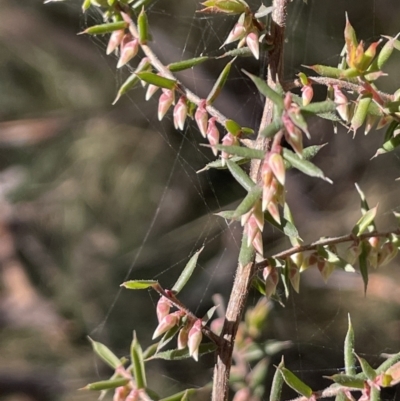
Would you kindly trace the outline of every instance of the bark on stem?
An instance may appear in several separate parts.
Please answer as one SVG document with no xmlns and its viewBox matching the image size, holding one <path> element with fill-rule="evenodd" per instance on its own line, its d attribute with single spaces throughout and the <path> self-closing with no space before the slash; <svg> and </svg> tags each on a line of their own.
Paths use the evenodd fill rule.
<svg viewBox="0 0 400 401">
<path fill-rule="evenodd" d="M 239 264 L 237 270 L 226 313 L 224 325 L 221 335 L 221 345 L 218 351 L 216 364 L 214 370 L 212 401 L 227 401 L 229 393 L 229 377 L 232 360 L 232 355 L 236 333 L 244 311 L 247 300 L 252 278 L 255 271 L 255 263 L 253 259 L 253 262 L 243 266 Z M 277 82 L 281 81 L 283 77 L 283 49 L 288 0 L 273 0 L 274 9 L 271 19 L 271 36 L 273 43 L 273 49 L 269 52 L 268 69 L 266 73 L 268 83 L 273 89 Z M 273 103 L 268 99 L 266 99 L 259 132 L 272 122 L 273 114 Z M 251 162 L 250 177 L 257 183 L 260 179 L 260 160 Z M 253 142 L 253 148 L 267 150 L 269 146 L 269 142 L 260 136 Z"/>
</svg>

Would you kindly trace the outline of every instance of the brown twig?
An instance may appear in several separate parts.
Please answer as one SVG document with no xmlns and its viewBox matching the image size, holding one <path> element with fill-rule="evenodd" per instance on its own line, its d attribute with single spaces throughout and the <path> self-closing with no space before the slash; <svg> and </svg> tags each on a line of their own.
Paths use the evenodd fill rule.
<svg viewBox="0 0 400 401">
<path fill-rule="evenodd" d="M 254 262 L 243 266 L 239 262 L 233 286 L 227 308 L 224 325 L 221 335 L 222 343 L 218 351 L 217 360 L 214 370 L 212 401 L 227 401 L 229 393 L 229 377 L 232 360 L 232 356 L 236 334 L 240 322 L 244 311 L 256 265 Z M 274 9 L 271 19 L 271 35 L 273 42 L 273 47 L 268 53 L 269 63 L 268 70 L 266 75 L 268 83 L 273 89 L 276 85 L 277 81 L 281 81 L 283 76 L 283 49 L 286 15 L 286 9 L 288 0 L 273 0 Z M 272 122 L 274 105 L 269 99 L 266 99 L 259 132 Z M 254 182 L 258 182 L 260 178 L 260 169 L 261 163 L 258 159 L 251 162 L 250 176 Z M 259 136 L 250 146 L 256 149 L 268 150 L 269 145 L 269 140 Z"/>
<path fill-rule="evenodd" d="M 351 234 L 336 237 L 328 238 L 324 238 L 309 244 L 304 245 L 300 246 L 296 246 L 281 252 L 273 255 L 271 258 L 281 259 L 285 259 L 290 256 L 294 254 L 312 250 L 316 250 L 320 246 L 326 246 L 333 245 L 346 242 L 352 242 L 361 241 L 368 238 L 375 237 L 388 237 L 393 234 L 400 235 L 400 228 L 395 230 L 381 233 L 377 232 L 371 232 L 362 234 L 358 236 Z M 257 269 L 262 269 L 268 266 L 270 262 L 266 259 L 262 261 L 257 263 L 256 266 Z"/>
</svg>

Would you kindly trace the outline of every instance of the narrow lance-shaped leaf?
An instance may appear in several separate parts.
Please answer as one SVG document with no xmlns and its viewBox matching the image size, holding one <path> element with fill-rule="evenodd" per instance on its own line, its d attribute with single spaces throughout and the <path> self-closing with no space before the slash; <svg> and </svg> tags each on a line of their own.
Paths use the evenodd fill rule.
<svg viewBox="0 0 400 401">
<path fill-rule="evenodd" d="M 318 249 L 318 254 L 321 256 L 328 262 L 348 272 L 354 272 L 355 270 L 348 262 L 327 248 L 323 247 L 324 246 L 320 246 L 316 249 Z"/>
<path fill-rule="evenodd" d="M 137 0 L 137 1 L 130 5 L 130 6 L 133 10 L 137 10 L 137 9 L 141 8 L 151 2 L 153 0 Z"/>
<path fill-rule="evenodd" d="M 158 281 L 154 280 L 131 280 L 121 284 L 121 287 L 124 287 L 128 289 L 137 290 L 147 289 L 151 287 L 153 287 L 158 284 Z"/>
<path fill-rule="evenodd" d="M 107 23 L 99 25 L 92 26 L 86 29 L 85 31 L 81 32 L 81 34 L 85 34 L 96 35 L 110 33 L 117 30 L 121 30 L 126 28 L 128 27 L 128 23 L 123 21 L 119 21 L 117 22 Z"/>
<path fill-rule="evenodd" d="M 180 326 L 174 326 L 165 333 L 162 338 L 158 344 L 156 352 L 158 353 L 158 352 L 174 339 L 174 338 L 181 328 Z"/>
<path fill-rule="evenodd" d="M 283 127 L 282 119 L 280 118 L 278 118 L 274 120 L 268 125 L 260 132 L 260 135 L 267 138 L 271 138 L 272 137 L 282 129 Z"/>
<path fill-rule="evenodd" d="M 368 280 L 368 265 L 367 261 L 368 257 L 368 246 L 366 242 L 362 240 L 360 248 L 361 250 L 359 257 L 359 267 L 360 271 L 364 284 L 364 292 L 365 294 L 367 290 Z"/>
<path fill-rule="evenodd" d="M 329 379 L 342 386 L 352 388 L 356 388 L 363 389 L 365 384 L 365 380 L 357 377 L 358 376 L 350 376 L 346 374 L 334 374 L 336 375 L 328 376 L 322 376 L 325 378 Z"/>
<path fill-rule="evenodd" d="M 176 84 L 176 81 L 171 79 L 160 76 L 151 72 L 145 71 L 141 72 L 138 72 L 137 75 L 140 79 L 149 84 L 150 84 L 163 88 L 171 90 L 175 88 Z"/>
<path fill-rule="evenodd" d="M 198 258 L 200 254 L 203 250 L 205 248 L 202 248 L 198 251 L 192 256 L 174 285 L 172 289 L 176 294 L 180 292 L 186 284 L 189 279 L 193 273 L 197 263 Z"/>
<path fill-rule="evenodd" d="M 205 167 L 197 171 L 197 173 L 202 173 L 200 172 L 206 171 L 212 168 L 219 169 L 228 169 L 228 166 L 226 165 L 226 161 L 221 159 L 217 159 L 209 163 L 207 163 Z M 235 156 L 230 158 L 230 160 L 234 163 L 238 165 L 248 163 L 249 159 L 241 157 Z"/>
<path fill-rule="evenodd" d="M 251 373 L 249 376 L 249 386 L 252 390 L 256 388 L 264 383 L 265 383 L 266 376 L 268 369 L 269 363 L 269 359 L 266 357 L 260 360 L 252 369 Z"/>
<path fill-rule="evenodd" d="M 355 354 L 359 362 L 363 372 L 369 380 L 373 380 L 375 379 L 377 375 L 375 371 L 370 365 L 364 358 L 360 357 L 356 354 Z"/>
<path fill-rule="evenodd" d="M 209 59 L 209 57 L 205 56 L 201 56 L 203 57 L 200 57 L 184 60 L 177 62 L 171 63 L 166 67 L 172 72 L 178 72 L 184 70 L 189 69 L 202 63 Z"/>
<path fill-rule="evenodd" d="M 305 148 L 304 147 L 302 156 L 304 160 L 310 160 L 327 144 L 323 144 L 321 145 L 313 145 Z M 286 159 L 285 162 L 285 169 L 287 170 L 293 167 Z"/>
<path fill-rule="evenodd" d="M 301 171 L 305 174 L 314 177 L 321 178 L 327 182 L 332 183 L 332 181 L 324 175 L 323 171 L 316 166 L 312 163 L 306 160 L 302 159 L 297 155 L 293 152 L 288 149 L 284 148 L 282 151 L 284 159 L 288 161 L 293 167 Z"/>
<path fill-rule="evenodd" d="M 286 384 L 298 393 L 304 396 L 305 397 L 310 398 L 312 394 L 313 393 L 311 388 L 302 381 L 293 373 L 285 367 L 278 368 L 282 374 L 284 380 Z"/>
<path fill-rule="evenodd" d="M 281 399 L 281 395 L 284 379 L 283 381 L 283 376 L 281 372 L 281 370 L 284 366 L 284 360 L 283 355 L 281 359 L 281 360 L 275 372 L 272 383 L 269 401 L 278 401 Z"/>
<path fill-rule="evenodd" d="M 252 281 L 252 285 L 261 295 L 265 296 L 266 294 L 265 287 L 265 283 L 260 277 L 256 276 L 255 276 Z"/>
<path fill-rule="evenodd" d="M 364 233 L 369 227 L 373 223 L 376 216 L 378 205 L 377 206 L 367 211 L 358 221 L 351 232 L 355 235 L 358 236 Z"/>
<path fill-rule="evenodd" d="M 370 209 L 364 193 L 361 189 L 357 183 L 355 185 L 356 189 L 359 194 L 361 202 L 361 210 L 363 216 L 369 209 Z"/>
<path fill-rule="evenodd" d="M 232 161 L 228 159 L 226 162 L 228 168 L 232 175 L 240 185 L 248 191 L 250 191 L 255 185 L 255 184 L 242 168 Z"/>
<path fill-rule="evenodd" d="M 288 204 L 286 201 L 284 205 L 283 214 L 284 220 L 282 224 L 285 226 L 285 221 L 291 224 L 296 229 L 293 231 L 289 233 L 295 235 L 288 235 L 292 246 L 299 246 L 300 244 L 300 240 L 299 235 L 294 223 L 294 219 Z"/>
<path fill-rule="evenodd" d="M 252 74 L 251 74 L 244 70 L 242 70 L 253 82 L 254 83 L 261 94 L 272 101 L 278 109 L 278 113 L 276 114 L 280 114 L 280 111 L 283 109 L 284 105 L 282 96 L 279 94 L 274 90 L 262 79 Z"/>
<path fill-rule="evenodd" d="M 108 347 L 101 343 L 93 340 L 89 337 L 88 337 L 91 342 L 93 350 L 95 353 L 97 355 L 107 364 L 112 368 L 115 369 L 121 366 L 121 362 L 120 360 Z"/>
<path fill-rule="evenodd" d="M 253 207 L 260 199 L 262 192 L 262 188 L 258 187 L 259 186 L 254 186 L 248 193 L 241 203 L 239 205 L 235 211 L 233 218 L 236 219 L 250 211 Z"/>
<path fill-rule="evenodd" d="M 325 113 L 334 112 L 336 109 L 337 105 L 331 100 L 327 100 L 319 102 L 314 102 L 300 108 L 303 113 L 317 114 L 317 115 Z"/>
<path fill-rule="evenodd" d="M 343 70 L 341 69 L 329 66 L 319 65 L 315 65 L 309 66 L 303 65 L 303 67 L 310 69 L 314 71 L 318 74 L 325 77 L 332 78 L 341 78 L 342 74 L 343 74 Z"/>
<path fill-rule="evenodd" d="M 142 9 L 138 17 L 137 23 L 138 29 L 138 36 L 140 44 L 146 44 L 148 40 L 149 35 L 148 30 L 148 19 L 143 6 Z"/>
<path fill-rule="evenodd" d="M 220 93 L 221 91 L 224 86 L 229 74 L 232 64 L 235 60 L 235 57 L 234 59 L 227 63 L 227 64 L 222 71 L 215 83 L 208 96 L 206 100 L 207 104 L 210 105 L 213 103 Z"/>
<path fill-rule="evenodd" d="M 393 355 L 383 362 L 376 370 L 377 374 L 383 373 L 384 372 L 392 366 L 398 362 L 400 362 L 400 352 L 398 353 Z"/>
<path fill-rule="evenodd" d="M 129 379 L 125 378 L 119 378 L 117 379 L 113 379 L 95 382 L 91 383 L 80 389 L 81 390 L 91 390 L 98 391 L 114 389 L 118 387 L 125 386 L 128 382 L 129 384 Z"/>
<path fill-rule="evenodd" d="M 179 360 L 191 358 L 188 348 L 177 350 L 179 349 L 170 350 L 154 354 L 154 355 L 147 359 L 148 360 L 160 359 L 167 360 Z M 199 356 L 209 353 L 214 352 L 218 347 L 213 343 L 207 343 L 205 344 L 200 344 L 199 349 Z"/>
<path fill-rule="evenodd" d="M 192 388 L 194 389 L 187 389 L 173 395 L 161 399 L 158 401 L 184 401 L 186 400 L 198 390 L 196 389 Z"/>
<path fill-rule="evenodd" d="M 283 219 L 281 219 L 281 224 L 279 225 L 268 212 L 264 213 L 265 220 L 269 222 L 272 225 L 277 228 L 281 231 L 287 236 L 291 238 L 297 238 L 301 240 L 297 229 L 294 224 L 289 221 L 283 215 Z"/>
<path fill-rule="evenodd" d="M 136 382 L 137 388 L 140 389 L 147 387 L 145 369 L 143 357 L 143 352 L 141 347 L 137 339 L 136 332 L 133 332 L 133 340 L 131 344 L 131 359 L 134 377 Z"/>
<path fill-rule="evenodd" d="M 372 96 L 365 96 L 367 97 L 363 97 L 357 101 L 356 106 L 353 117 L 351 121 L 351 129 L 355 131 L 363 125 L 365 121 L 368 114 L 368 109 L 370 104 L 372 100 Z"/>
<path fill-rule="evenodd" d="M 240 266 L 246 268 L 250 268 L 250 266 L 254 261 L 255 252 L 254 247 L 250 244 L 249 246 L 248 243 L 247 235 L 243 234 L 242 239 L 240 251 L 238 260 Z"/>
<path fill-rule="evenodd" d="M 265 155 L 264 151 L 240 146 L 229 146 L 217 144 L 213 146 L 218 150 L 227 152 L 228 154 L 235 155 L 247 158 L 248 159 L 260 159 L 260 160 L 264 159 Z"/>
<path fill-rule="evenodd" d="M 348 328 L 344 344 L 344 353 L 345 371 L 346 375 L 352 376 L 356 374 L 355 360 L 354 349 L 354 332 L 351 321 L 350 314 L 348 316 Z"/>
</svg>

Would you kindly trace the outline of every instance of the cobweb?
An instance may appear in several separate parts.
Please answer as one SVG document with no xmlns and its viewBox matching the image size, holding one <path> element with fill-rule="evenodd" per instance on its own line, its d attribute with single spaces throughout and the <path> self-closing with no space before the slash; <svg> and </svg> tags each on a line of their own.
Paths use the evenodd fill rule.
<svg viewBox="0 0 400 401">
<path fill-rule="evenodd" d="M 189 121 L 183 132 L 172 129 L 171 112 L 160 123 L 155 119 L 157 104 L 155 99 L 144 105 L 144 90 L 139 86 L 128 95 L 133 113 L 155 134 L 161 138 L 166 148 L 173 156 L 156 205 L 141 242 L 136 249 L 124 279 L 156 279 L 167 286 L 192 254 L 202 246 L 210 247 L 214 250 L 198 263 L 200 272 L 196 278 L 198 284 L 188 283 L 195 287 L 186 299 L 194 313 L 204 312 L 210 305 L 210 296 L 219 291 L 226 297 L 232 282 L 236 258 L 239 247 L 240 228 L 212 215 L 228 206 L 224 190 L 237 199 L 244 195 L 224 172 L 207 171 L 197 174 L 198 170 L 213 159 L 211 151 L 201 146 L 202 139 L 195 125 Z M 273 307 L 269 332 L 272 338 L 292 341 L 293 345 L 288 352 L 287 365 L 304 380 L 315 380 L 315 376 L 329 375 L 343 369 L 343 341 L 346 330 L 348 312 L 357 312 L 356 334 L 360 339 L 360 354 L 376 363 L 380 353 L 394 350 L 382 344 L 379 331 L 374 325 L 383 320 L 369 320 L 370 308 L 382 308 L 382 304 L 364 301 L 360 276 L 344 277 L 340 274 L 335 275 L 326 287 L 316 275 L 310 274 L 304 278 L 304 288 L 299 296 L 293 294 L 284 309 L 277 305 Z M 376 39 L 376 0 L 363 2 L 364 15 L 358 14 L 356 5 L 348 6 L 346 1 L 324 2 L 296 0 L 290 4 L 285 60 L 285 75 L 290 78 L 300 71 L 300 65 L 318 63 L 332 65 L 337 63 L 343 42 L 342 33 L 345 12 L 350 8 L 359 19 L 355 25 L 367 26 L 367 41 Z M 198 14 L 199 1 L 169 2 L 157 0 L 147 10 L 154 41 L 151 45 L 164 64 L 201 55 L 216 55 L 224 53 L 220 47 L 236 20 L 228 16 Z M 152 277 L 137 277 L 135 273 L 143 263 L 143 253 L 158 235 L 158 226 L 170 209 L 177 177 L 188 187 L 195 210 L 189 210 L 189 222 L 179 222 L 181 228 L 171 228 L 172 233 L 181 237 L 185 241 L 185 229 L 191 232 L 186 255 L 166 265 L 162 263 Z M 262 110 L 262 100 L 239 69 L 244 68 L 259 75 L 264 67 L 253 60 L 238 61 L 222 94 L 215 104 L 223 113 L 234 118 L 242 125 L 256 129 Z M 326 184 L 311 182 L 295 175 L 296 182 L 288 197 L 294 212 L 302 223 L 316 216 L 312 210 L 319 209 L 324 201 L 313 198 L 326 190 Z M 227 58 L 189 70 L 179 75 L 184 84 L 201 97 L 206 97 Z M 122 290 L 117 290 L 104 320 L 93 330 L 92 335 L 101 335 L 119 304 Z M 267 253 L 287 246 L 278 233 L 271 230 L 266 235 L 271 246 Z M 315 144 L 332 138 L 331 128 L 325 128 L 330 134 L 321 134 L 321 126 L 314 131 Z M 312 240 L 316 238 L 313 223 L 311 228 L 299 226 L 301 234 Z M 124 72 L 113 72 L 117 89 L 126 77 Z M 92 12 L 83 23 L 89 26 L 100 17 Z M 171 387 L 176 383 L 189 384 L 168 373 Z M 102 39 L 92 39 L 103 53 L 106 45 Z M 255 10 L 260 4 L 252 0 L 249 5 Z M 158 299 L 149 293 L 153 307 Z M 335 18 L 329 13 L 334 9 L 339 17 Z M 250 302 L 255 303 L 258 296 L 252 295 Z M 333 3 L 323 5 L 317 3 Z"/>
</svg>

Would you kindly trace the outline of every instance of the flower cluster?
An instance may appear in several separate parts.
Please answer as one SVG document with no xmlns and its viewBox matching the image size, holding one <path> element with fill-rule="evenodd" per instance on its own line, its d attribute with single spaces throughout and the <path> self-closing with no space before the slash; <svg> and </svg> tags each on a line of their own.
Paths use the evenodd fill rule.
<svg viewBox="0 0 400 401">
<path fill-rule="evenodd" d="M 170 313 L 171 303 L 166 297 L 161 296 L 157 304 L 156 311 L 159 324 L 153 334 L 153 340 L 172 329 L 179 327 L 179 331 L 177 343 L 178 345 L 178 349 L 183 349 L 188 347 L 190 356 L 197 361 L 199 354 L 199 347 L 202 340 L 202 319 L 190 319 L 184 312 L 180 310 Z"/>
</svg>

